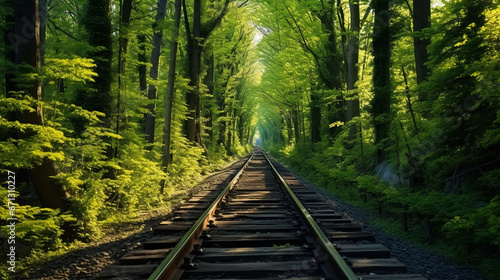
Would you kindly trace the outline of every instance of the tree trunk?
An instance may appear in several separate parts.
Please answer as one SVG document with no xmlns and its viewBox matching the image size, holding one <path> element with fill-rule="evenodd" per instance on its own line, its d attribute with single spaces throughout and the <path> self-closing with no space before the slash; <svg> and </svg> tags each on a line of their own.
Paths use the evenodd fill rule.
<svg viewBox="0 0 500 280">
<path fill-rule="evenodd" d="M 153 47 L 151 55 L 151 59 L 150 78 L 153 80 L 157 80 L 159 71 L 159 61 L 161 49 L 161 45 L 163 36 L 163 29 L 159 27 L 159 26 L 165 17 L 167 1 L 165 0 L 159 0 L 157 13 L 154 24 Z M 156 109 L 157 89 L 154 84 L 150 84 L 148 90 L 148 98 L 150 102 L 147 107 L 149 112 L 145 115 L 145 128 L 146 140 L 150 143 L 154 143 L 155 133 Z"/>
<path fill-rule="evenodd" d="M 239 125 L 237 126 L 238 130 L 239 145 L 240 144 L 244 146 L 246 143 L 247 142 L 245 138 L 246 133 L 244 132 L 247 130 L 247 126 L 245 120 L 244 122 L 244 118 L 243 113 L 240 113 L 238 120 L 239 120 Z"/>
<path fill-rule="evenodd" d="M 300 105 L 300 109 L 301 127 L 301 131 L 302 143 L 305 148 L 306 142 L 306 136 L 305 119 L 304 108 L 303 104 Z"/>
<path fill-rule="evenodd" d="M 292 143 L 293 135 L 293 129 L 292 118 L 288 116 L 284 115 L 285 121 L 286 119 L 287 134 L 288 140 L 287 138 L 288 144 L 290 144 Z"/>
<path fill-rule="evenodd" d="M 391 120 L 390 107 L 392 90 L 390 80 L 391 43 L 390 25 L 389 0 L 374 0 L 375 20 L 374 26 L 373 47 L 374 65 L 373 74 L 374 96 L 371 102 L 371 110 L 374 126 L 375 142 L 377 146 L 377 161 L 382 162 L 386 157 L 386 149 L 388 146 L 388 140 Z"/>
<path fill-rule="evenodd" d="M 176 73 L 176 64 L 177 58 L 178 40 L 179 30 L 181 11 L 181 0 L 175 0 L 174 24 L 172 30 L 172 35 L 170 45 L 170 53 L 169 68 L 168 79 L 167 92 L 165 98 L 165 111 L 164 142 L 162 158 L 162 168 L 165 173 L 167 173 L 170 160 L 171 134 L 172 109 L 173 105 L 173 96 L 175 88 L 174 86 Z"/>
<path fill-rule="evenodd" d="M 147 96 L 146 89 L 147 91 L 147 69 L 146 62 L 147 64 L 146 47 L 146 36 L 143 34 L 137 36 L 139 47 L 138 60 L 140 64 L 138 66 L 138 70 L 137 68 L 139 79 L 139 88 L 142 95 Z"/>
<path fill-rule="evenodd" d="M 349 1 L 351 20 L 351 36 L 349 39 L 347 51 L 347 90 L 353 92 L 356 88 L 355 84 L 358 80 L 358 65 L 357 67 L 359 56 L 359 42 L 360 20 L 359 5 L 358 1 L 351 0 Z M 356 93 L 348 93 L 347 98 L 347 122 L 360 115 L 360 107 L 359 98 Z M 357 126 L 354 122 L 349 125 L 349 140 L 351 141 L 355 139 L 357 135 Z"/>
<path fill-rule="evenodd" d="M 222 145 L 225 146 L 226 138 L 225 136 L 227 123 L 226 121 L 219 121 L 220 123 L 219 130 L 219 134 L 218 145 Z"/>
<path fill-rule="evenodd" d="M 227 143 L 226 145 L 228 150 L 227 151 L 227 155 L 231 155 L 232 153 L 231 148 L 232 150 L 233 142 L 233 119 L 232 121 L 233 117 L 231 114 L 230 121 L 228 122 L 227 129 Z"/>
<path fill-rule="evenodd" d="M 14 4 L 15 16 L 14 21 L 14 32 L 10 38 L 9 43 L 13 48 L 12 57 L 14 65 L 20 65 L 27 64 L 33 67 L 34 71 L 39 71 L 41 67 L 41 41 L 39 11 L 39 0 L 27 2 L 18 0 Z M 41 164 L 33 167 L 29 172 L 40 200 L 43 206 L 53 208 L 59 208 L 65 210 L 69 208 L 68 196 L 63 185 L 56 181 L 52 176 L 57 175 L 57 171 L 52 161 L 45 158 Z M 19 122 L 44 126 L 43 112 L 41 104 L 37 104 L 35 112 L 22 111 L 18 116 Z M 41 82 L 36 78 L 24 92 L 36 100 L 41 101 L 42 97 L 42 93 Z M 7 91 L 18 86 L 14 80 L 9 80 L 13 76 L 7 76 Z M 31 136 L 24 132 L 20 137 L 25 138 Z"/>
<path fill-rule="evenodd" d="M 327 43 L 325 47 L 327 51 L 327 56 L 326 58 L 329 76 L 325 82 L 329 89 L 341 91 L 342 87 L 342 78 L 343 70 L 342 63 L 343 59 L 338 47 L 336 27 L 335 26 L 335 16 L 334 11 L 336 10 L 335 1 L 328 1 L 329 6 L 323 11 L 321 11 L 322 15 L 319 18 L 322 24 L 322 27 L 327 35 Z M 327 117 L 328 125 L 337 121 L 345 121 L 345 101 L 341 95 L 340 98 L 337 97 L 340 101 L 328 106 L 327 105 L 328 112 Z M 339 129 L 332 128 L 328 128 L 329 135 L 333 140 L 340 133 Z"/>
<path fill-rule="evenodd" d="M 38 0 L 39 2 L 39 9 L 40 29 L 40 50 L 41 64 L 44 65 L 45 51 L 46 34 L 47 26 L 48 15 L 47 10 L 47 4 L 46 0 Z"/>
<path fill-rule="evenodd" d="M 429 60 L 429 55 L 427 51 L 427 47 L 430 43 L 430 39 L 426 38 L 422 36 L 421 31 L 426 28 L 430 27 L 431 7 L 431 0 L 419 0 L 417 1 L 413 1 L 413 13 L 414 37 L 414 48 L 415 62 L 417 78 L 417 84 L 419 84 L 424 81 L 425 81 L 429 73 L 428 67 L 424 64 Z M 419 100 L 426 100 L 425 92 L 419 92 Z"/>
<path fill-rule="evenodd" d="M 215 63 L 213 50 L 212 49 L 210 57 L 208 58 L 208 62 L 207 73 L 204 79 L 208 90 L 208 94 L 215 97 Z M 217 113 L 216 114 L 217 108 L 217 104 L 212 104 L 210 108 L 209 107 L 209 112 L 207 118 L 207 125 L 210 129 L 208 131 L 208 135 L 209 139 L 213 139 L 214 135 L 214 133 L 213 128 L 214 124 L 213 120 Z M 212 142 L 211 140 L 212 145 L 214 144 L 213 140 Z"/>
<path fill-rule="evenodd" d="M 118 62 L 118 90 L 117 101 L 116 118 L 116 122 L 115 133 L 119 134 L 120 130 L 121 112 L 121 97 L 122 93 L 125 89 L 124 83 L 126 71 L 126 57 L 128 49 L 128 44 L 129 40 L 128 35 L 128 30 L 130 23 L 131 14 L 132 8 L 132 0 L 121 0 L 119 32 Z M 118 155 L 118 144 L 115 148 L 114 156 L 117 157 Z"/>
<path fill-rule="evenodd" d="M 215 20 L 208 23 L 202 27 L 201 12 L 201 0 L 194 0 L 193 21 L 193 25 L 192 32 L 189 32 L 189 25 L 186 17 L 187 40 L 189 73 L 190 81 L 189 85 L 191 89 L 186 95 L 188 111 L 187 119 L 185 124 L 186 132 L 186 136 L 189 141 L 200 144 L 202 147 L 204 146 L 201 135 L 201 112 L 199 88 L 200 88 L 200 77 L 201 55 L 205 41 L 216 27 L 220 23 L 227 12 L 230 0 L 225 0 L 223 8 Z"/>
<path fill-rule="evenodd" d="M 297 108 L 294 108 L 292 112 L 292 116 L 294 131 L 295 140 L 295 144 L 299 144 L 300 138 L 300 134 L 299 117 L 299 113 Z"/>
<path fill-rule="evenodd" d="M 312 144 L 317 143 L 321 141 L 321 106 L 320 108 L 321 101 L 321 97 L 318 93 L 313 90 L 310 95 L 311 100 L 310 105 L 310 111 L 311 119 L 310 123 L 311 131 L 311 140 Z"/>
<path fill-rule="evenodd" d="M 188 43 L 189 61 L 189 73 L 190 81 L 189 85 L 191 89 L 187 94 L 188 119 L 186 121 L 186 136 L 189 141 L 196 142 L 198 115 L 199 117 L 199 78 L 201 59 L 202 46 L 201 37 L 201 0 L 194 0 L 193 29 Z"/>
<path fill-rule="evenodd" d="M 89 57 L 93 58 L 96 65 L 95 71 L 98 75 L 95 77 L 90 90 L 77 92 L 76 100 L 77 104 L 88 110 L 94 110 L 102 112 L 106 114 L 104 121 L 106 127 L 110 127 L 110 118 L 112 111 L 111 81 L 112 81 L 111 73 L 112 57 L 112 33 L 110 13 L 110 0 L 88 0 L 85 9 L 83 24 L 87 33 L 87 41 L 93 47 L 99 47 L 100 49 L 91 52 Z"/>
<path fill-rule="evenodd" d="M 5 48 L 4 53 L 5 59 L 12 63 L 5 63 L 5 72 L 1 74 L 4 75 L 5 81 L 5 96 L 8 98 L 13 97 L 12 93 L 16 91 L 15 72 L 14 64 L 16 63 L 16 54 L 18 51 L 18 46 L 27 40 L 24 37 L 18 38 L 17 37 L 15 26 L 16 19 L 15 18 L 14 13 L 10 14 L 8 12 L 5 16 L 5 23 L 4 42 Z M 11 121 L 15 121 L 15 112 L 10 112 L 7 116 L 7 120 Z M 8 4 L 10 9 L 14 10 L 15 8 L 14 2 L 9 1 L 4 4 L 6 9 Z M 15 137 L 7 133 L 6 137 L 9 138 Z"/>
</svg>

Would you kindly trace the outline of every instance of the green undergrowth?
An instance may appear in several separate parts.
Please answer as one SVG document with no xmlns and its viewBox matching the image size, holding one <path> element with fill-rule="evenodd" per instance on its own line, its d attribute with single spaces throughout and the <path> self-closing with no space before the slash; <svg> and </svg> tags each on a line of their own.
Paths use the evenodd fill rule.
<svg viewBox="0 0 500 280">
<path fill-rule="evenodd" d="M 139 211 L 131 215 L 124 212 L 117 212 L 114 216 L 99 222 L 100 233 L 100 237 L 95 239 L 91 242 L 85 242 L 78 240 L 74 240 L 71 242 L 61 242 L 59 246 L 55 247 L 50 250 L 36 249 L 31 249 L 28 255 L 21 258 L 16 264 L 16 273 L 12 274 L 4 275 L 5 279 L 22 279 L 35 276 L 35 271 L 51 261 L 55 261 L 70 253 L 114 241 L 126 238 L 143 231 L 147 220 L 156 219 L 163 217 L 173 209 L 169 207 L 160 207 L 149 211 Z"/>
<path fill-rule="evenodd" d="M 132 145 L 128 147 L 122 156 L 113 162 L 100 158 L 100 150 L 94 145 L 87 151 L 88 158 L 76 163 L 67 156 L 68 163 L 60 162 L 61 172 L 58 179 L 64 182 L 71 194 L 71 207 L 67 211 L 63 211 L 38 206 L 33 186 L 25 183 L 18 183 L 16 187 L 15 215 L 17 219 L 15 233 L 15 251 L 16 255 L 15 272 L 9 271 L 7 262 L 3 262 L 0 267 L 2 279 L 24 279 L 31 276 L 36 269 L 71 252 L 101 243 L 107 240 L 125 238 L 142 230 L 147 219 L 164 216 L 188 197 L 192 188 L 213 172 L 223 169 L 236 160 L 238 156 L 228 157 L 221 156 L 216 159 L 207 160 L 202 154 L 202 150 L 177 143 L 178 152 L 187 151 L 180 155 L 175 155 L 168 176 L 163 176 L 157 163 L 147 157 L 157 158 L 153 155 L 147 155 Z M 112 165 L 117 172 L 116 179 L 108 178 L 104 171 L 98 171 L 101 167 Z M 3 226 L 0 232 L 2 247 L 9 248 L 7 227 Z M 2 208 L 0 218 L 5 221 L 9 216 L 9 212 Z M 7 199 L 7 190 L 0 187 L 0 197 Z M 160 182 L 163 178 L 166 183 L 162 194 Z M 74 150 L 85 147 L 80 146 Z"/>
<path fill-rule="evenodd" d="M 500 265 L 499 251 L 500 247 L 500 197 L 495 197 L 488 203 L 480 202 L 485 198 L 465 185 L 461 193 L 449 193 L 433 189 L 414 190 L 404 186 L 392 186 L 380 180 L 377 176 L 362 171 L 357 167 L 338 160 L 334 155 L 329 155 L 328 148 L 317 152 L 302 153 L 293 148 L 271 149 L 273 156 L 297 174 L 309 180 L 316 185 L 324 189 L 335 197 L 367 212 L 372 218 L 374 224 L 386 232 L 403 239 L 416 246 L 430 250 L 442 255 L 456 263 L 476 268 L 489 279 L 500 279 L 500 273 L 497 269 Z"/>
</svg>

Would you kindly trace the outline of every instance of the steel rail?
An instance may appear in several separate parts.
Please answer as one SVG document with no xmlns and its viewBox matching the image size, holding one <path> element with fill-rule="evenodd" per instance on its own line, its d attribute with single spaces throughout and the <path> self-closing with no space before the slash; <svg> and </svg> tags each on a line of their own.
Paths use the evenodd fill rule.
<svg viewBox="0 0 500 280">
<path fill-rule="evenodd" d="M 254 154 L 253 152 L 244 165 L 230 182 L 226 186 L 223 190 L 211 204 L 203 213 L 202 215 L 193 225 L 172 250 L 158 266 L 153 273 L 149 276 L 148 280 L 171 279 L 176 279 L 176 271 L 178 272 L 180 266 L 183 261 L 183 257 L 188 253 L 201 235 L 203 230 L 207 225 L 211 217 L 213 217 L 215 211 L 222 201 L 222 199 L 226 196 L 236 183 L 248 165 Z"/>
<path fill-rule="evenodd" d="M 270 165 L 277 179 L 279 180 L 286 191 L 299 211 L 302 217 L 311 231 L 311 233 L 321 248 L 323 256 L 326 257 L 326 262 L 335 269 L 336 276 L 340 279 L 345 280 L 359 280 L 359 279 L 349 266 L 343 259 L 320 228 L 307 210 L 274 166 L 266 154 L 263 153 L 266 159 Z"/>
</svg>

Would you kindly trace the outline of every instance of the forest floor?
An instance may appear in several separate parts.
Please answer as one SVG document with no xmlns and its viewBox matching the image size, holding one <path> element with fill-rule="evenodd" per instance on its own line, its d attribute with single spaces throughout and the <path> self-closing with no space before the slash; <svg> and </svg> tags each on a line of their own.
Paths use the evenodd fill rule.
<svg viewBox="0 0 500 280">
<path fill-rule="evenodd" d="M 128 251 L 139 247 L 141 243 L 152 237 L 152 227 L 169 218 L 174 207 L 181 204 L 185 196 L 180 195 L 173 208 L 140 213 L 135 220 L 122 223 L 110 224 L 103 228 L 103 238 L 92 244 L 88 244 L 76 250 L 69 252 L 60 258 L 50 261 L 39 268 L 31 270 L 29 279 L 38 280 L 82 279 L 94 279 L 102 269 L 117 262 L 120 257 Z M 386 233 L 372 223 L 373 219 L 369 214 L 333 197 L 321 188 L 316 187 L 334 209 L 362 225 L 368 231 L 373 233 L 378 242 L 392 250 L 393 256 L 407 265 L 410 273 L 420 273 L 430 280 L 479 280 L 484 279 L 477 271 L 451 262 L 442 256 L 428 250 L 416 247 L 406 241 Z M 220 184 L 227 176 L 220 171 L 206 177 L 204 181 L 192 189 L 195 191 L 210 184 Z M 307 184 L 314 186 L 309 180 L 301 179 Z"/>
</svg>

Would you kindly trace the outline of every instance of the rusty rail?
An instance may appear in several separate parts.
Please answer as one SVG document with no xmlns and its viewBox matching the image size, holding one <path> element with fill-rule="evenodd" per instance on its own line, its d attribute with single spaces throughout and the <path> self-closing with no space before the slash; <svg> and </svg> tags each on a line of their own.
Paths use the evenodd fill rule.
<svg viewBox="0 0 500 280">
<path fill-rule="evenodd" d="M 290 197 L 295 205 L 307 226 L 311 230 L 310 234 L 312 235 L 319 246 L 320 252 L 318 252 L 319 255 L 325 263 L 327 263 L 330 268 L 333 268 L 332 273 L 334 273 L 336 278 L 334 279 L 351 280 L 357 280 L 359 279 L 349 266 L 343 259 L 331 243 L 306 209 L 283 178 L 279 173 L 265 153 L 263 153 L 271 167 L 276 177 L 281 183 L 286 192 Z"/>
<path fill-rule="evenodd" d="M 248 165 L 248 164 L 255 154 L 252 154 L 241 169 L 222 191 L 197 221 L 193 225 L 172 250 L 158 266 L 148 279 L 149 280 L 158 280 L 178 279 L 182 273 L 180 267 L 184 260 L 184 256 L 188 254 L 188 253 L 199 238 L 201 236 L 204 229 L 208 225 L 210 220 L 213 219 L 215 210 L 217 209 L 224 198 L 234 186 Z"/>
<path fill-rule="evenodd" d="M 254 152 L 233 179 L 228 184 L 183 237 L 158 266 L 148 279 L 151 280 L 179 279 L 183 271 L 181 268 L 184 258 L 198 241 L 203 231 L 214 217 L 215 210 L 219 207 L 222 201 L 239 179 L 254 156 Z M 298 210 L 304 222 L 310 230 L 310 234 L 318 246 L 318 250 L 316 253 L 322 263 L 326 264 L 330 270 L 334 279 L 349 280 L 357 280 L 359 279 L 353 272 L 349 266 L 342 258 L 300 201 L 290 187 L 279 173 L 265 153 L 262 152 L 272 169 L 277 179 L 282 185 L 285 191 L 290 197 L 293 203 Z"/>
</svg>

